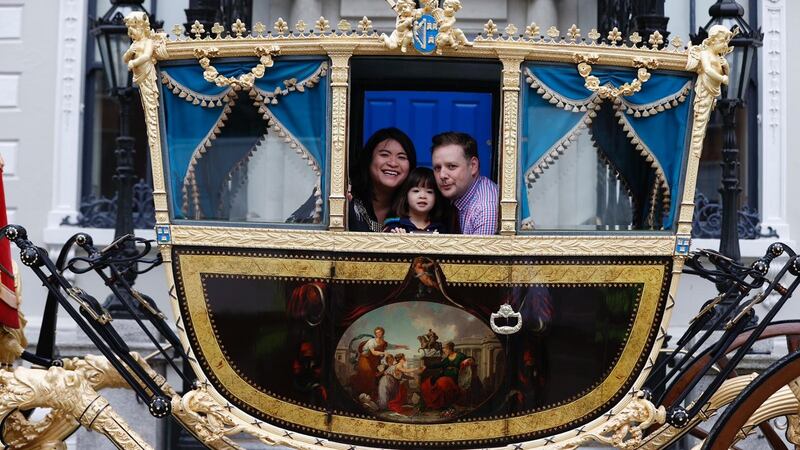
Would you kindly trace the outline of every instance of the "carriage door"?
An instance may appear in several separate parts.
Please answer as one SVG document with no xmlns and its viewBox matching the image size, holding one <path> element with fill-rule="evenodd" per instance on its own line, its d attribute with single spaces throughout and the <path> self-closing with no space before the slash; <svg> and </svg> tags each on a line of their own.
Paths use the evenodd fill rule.
<svg viewBox="0 0 800 450">
<path fill-rule="evenodd" d="M 492 148 L 491 136 L 492 116 L 492 93 L 470 92 L 412 91 L 368 90 L 364 94 L 364 120 L 362 142 L 366 141 L 375 131 L 387 127 L 396 127 L 407 133 L 413 141 L 417 152 L 418 166 L 431 167 L 431 138 L 436 134 L 447 131 L 458 131 L 468 133 L 477 139 L 481 174 L 491 178 L 493 165 L 491 156 Z"/>
</svg>

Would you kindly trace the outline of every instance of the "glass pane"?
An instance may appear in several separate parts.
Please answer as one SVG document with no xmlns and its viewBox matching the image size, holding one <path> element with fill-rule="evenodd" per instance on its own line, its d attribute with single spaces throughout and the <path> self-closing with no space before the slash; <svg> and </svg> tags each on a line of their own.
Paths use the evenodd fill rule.
<svg viewBox="0 0 800 450">
<path fill-rule="evenodd" d="M 656 73 L 633 95 L 614 94 L 614 90 L 637 77 L 635 70 L 598 67 L 591 72 L 602 89 L 610 91 L 605 95 L 587 89 L 583 78 L 574 67 L 527 64 L 523 71 L 525 82 L 522 99 L 522 128 L 519 159 L 520 173 L 520 230 L 549 229 L 584 230 L 672 230 L 681 186 L 681 174 L 687 147 L 692 79 L 684 76 Z"/>
<path fill-rule="evenodd" d="M 205 80 L 198 65 L 168 66 L 162 72 L 167 149 L 169 156 L 169 181 L 173 216 L 182 219 L 247 222 L 321 224 L 324 218 L 324 193 L 327 180 L 325 169 L 327 157 L 327 61 L 319 60 L 277 61 L 251 88 L 235 90 L 230 86 L 218 86 Z M 250 71 L 255 61 L 215 64 L 221 75 L 232 77 Z"/>
<path fill-rule="evenodd" d="M 264 222 L 282 222 L 286 221 L 318 223 L 320 211 L 317 204 L 317 176 L 302 156 L 293 151 L 285 141 L 272 134 L 268 134 L 256 148 L 251 159 L 245 163 L 244 172 L 235 174 L 231 180 L 231 208 L 229 220 Z M 245 185 L 236 188 L 237 181 Z"/>
<path fill-rule="evenodd" d="M 629 191 L 623 184 L 616 169 L 602 156 L 592 140 L 587 128 L 578 133 L 573 147 L 560 156 L 550 170 L 546 170 L 532 183 L 528 189 L 534 219 L 530 225 L 537 229 L 552 229 L 567 228 L 593 230 L 597 229 L 614 230 L 622 230 L 631 229 L 633 218 L 633 202 Z"/>
</svg>

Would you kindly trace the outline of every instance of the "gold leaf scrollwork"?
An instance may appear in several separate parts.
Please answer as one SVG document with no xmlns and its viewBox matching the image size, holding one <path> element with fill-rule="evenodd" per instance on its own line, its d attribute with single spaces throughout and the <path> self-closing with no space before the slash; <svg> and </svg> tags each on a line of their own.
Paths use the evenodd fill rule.
<svg viewBox="0 0 800 450">
<path fill-rule="evenodd" d="M 559 450 L 575 449 L 592 440 L 609 445 L 622 450 L 629 450 L 637 448 L 641 445 L 645 430 L 653 425 L 666 423 L 666 411 L 663 405 L 658 407 L 645 398 L 642 392 L 637 392 L 633 400 L 621 411 L 616 414 L 597 433 L 589 433 L 580 439 L 559 447 Z"/>
<path fill-rule="evenodd" d="M 266 68 L 271 67 L 274 63 L 272 56 L 280 53 L 280 48 L 275 45 L 267 47 L 263 46 L 259 46 L 254 49 L 256 56 L 259 56 L 259 63 L 248 72 L 238 77 L 228 77 L 221 75 L 211 63 L 211 58 L 218 54 L 218 49 L 214 47 L 206 48 L 195 48 L 194 54 L 204 71 L 203 75 L 205 80 L 221 87 L 231 86 L 235 89 L 247 89 L 252 88 L 256 79 L 263 77 Z"/>
<path fill-rule="evenodd" d="M 21 427 L 30 431 L 39 431 L 41 439 L 50 441 L 62 431 L 57 429 L 55 435 L 48 432 L 53 427 L 65 426 L 73 429 L 79 423 L 87 428 L 105 435 L 119 448 L 147 450 L 152 448 L 136 433 L 127 424 L 109 405 L 106 399 L 99 395 L 96 390 L 93 375 L 85 372 L 83 368 L 70 369 L 52 366 L 48 370 L 22 367 L 18 367 L 12 371 L 0 370 L 0 410 L 3 416 L 15 409 L 31 409 L 39 407 L 50 408 L 58 413 L 49 417 L 50 426 L 45 429 L 31 428 L 27 422 L 17 422 Z"/>
</svg>

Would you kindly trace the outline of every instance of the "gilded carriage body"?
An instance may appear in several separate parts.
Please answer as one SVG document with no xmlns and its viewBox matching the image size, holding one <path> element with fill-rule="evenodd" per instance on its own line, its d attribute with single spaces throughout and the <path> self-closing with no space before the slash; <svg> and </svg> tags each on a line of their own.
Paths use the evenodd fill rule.
<svg viewBox="0 0 800 450">
<path fill-rule="evenodd" d="M 704 133 L 720 84 L 726 82 L 722 63 L 730 33 L 721 28 L 702 45 L 685 50 L 679 40 L 667 44 L 657 33 L 650 37 L 587 34 L 573 26 L 563 37 L 553 26 L 542 36 L 534 23 L 520 35 L 512 24 L 501 34 L 491 20 L 472 42 L 457 27 L 458 0 L 425 3 L 421 8 L 400 0 L 396 30 L 390 35 L 376 33 L 366 17 L 356 25 L 342 21 L 334 31 L 323 17 L 309 29 L 302 23 L 293 31 L 280 19 L 269 33 L 262 24 L 205 37 L 198 27 L 190 37 L 156 34 L 140 16 L 128 22 L 134 43 L 126 56 L 140 88 L 146 116 L 154 182 L 158 241 L 167 269 L 178 330 L 197 376 L 218 405 L 276 442 L 301 447 L 498 447 L 510 444 L 569 447 L 607 432 L 621 415 L 646 424 L 664 419 L 636 396 L 663 343 L 690 238 L 695 183 Z M 499 186 L 497 235 L 360 233 L 348 231 L 349 170 L 367 135 L 384 126 L 406 127 L 427 136 L 450 129 L 470 131 L 478 136 L 481 171 Z M 420 166 L 429 164 L 427 142 L 415 141 Z M 626 425 L 620 439 L 636 433 Z"/>
</svg>

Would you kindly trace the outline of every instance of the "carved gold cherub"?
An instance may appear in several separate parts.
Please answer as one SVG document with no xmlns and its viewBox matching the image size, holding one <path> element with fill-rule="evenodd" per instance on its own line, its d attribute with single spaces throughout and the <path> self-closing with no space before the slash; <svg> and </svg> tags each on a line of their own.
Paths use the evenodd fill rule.
<svg viewBox="0 0 800 450">
<path fill-rule="evenodd" d="M 696 88 L 698 97 L 708 97 L 715 98 L 721 94 L 721 85 L 728 84 L 729 65 L 725 57 L 732 49 L 728 44 L 733 35 L 732 31 L 721 25 L 715 25 L 710 28 L 708 37 L 698 46 L 690 47 L 688 56 L 687 69 L 696 70 L 699 74 Z"/>
<path fill-rule="evenodd" d="M 415 9 L 415 3 L 410 0 L 399 0 L 396 5 L 396 10 L 398 15 L 396 21 L 396 27 L 390 36 L 382 33 L 381 39 L 388 48 L 393 50 L 399 47 L 403 53 L 407 52 L 408 46 L 413 44 L 413 25 L 416 18 L 417 11 Z"/>
<path fill-rule="evenodd" d="M 124 53 L 123 59 L 128 65 L 129 70 L 133 71 L 133 80 L 138 84 L 155 71 L 154 65 L 156 61 L 154 50 L 153 32 L 150 27 L 149 19 L 146 13 L 142 12 L 134 12 L 125 17 L 125 23 L 128 28 L 128 34 L 132 41 L 132 46 Z"/>
<path fill-rule="evenodd" d="M 456 20 L 455 15 L 462 7 L 460 0 L 444 0 L 442 14 L 436 14 L 438 25 L 438 34 L 436 39 L 437 49 L 437 53 L 441 54 L 442 48 L 449 46 L 454 49 L 458 49 L 461 45 L 468 46 L 473 46 L 472 42 L 468 41 L 463 31 L 459 28 L 454 27 Z"/>
</svg>

